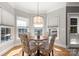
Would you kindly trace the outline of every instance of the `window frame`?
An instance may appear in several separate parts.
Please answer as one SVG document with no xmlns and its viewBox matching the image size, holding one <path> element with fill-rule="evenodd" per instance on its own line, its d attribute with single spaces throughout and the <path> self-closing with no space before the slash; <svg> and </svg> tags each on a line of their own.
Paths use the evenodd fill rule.
<svg viewBox="0 0 79 59">
<path fill-rule="evenodd" d="M 0 31 L 1 37 L 2 37 L 1 30 L 3 28 L 5 29 L 4 33 L 5 32 L 3 36 L 4 38 L 5 36 L 5 40 L 2 41 L 2 38 L 1 39 L 0 37 L 0 42 L 3 43 L 8 41 L 11 40 L 12 35 L 11 34 L 11 27 L 9 26 L 0 26 Z M 10 33 L 6 33 L 6 30 L 7 28 L 10 29 Z M 6 38 L 10 37 L 10 39 L 8 39 Z"/>
</svg>

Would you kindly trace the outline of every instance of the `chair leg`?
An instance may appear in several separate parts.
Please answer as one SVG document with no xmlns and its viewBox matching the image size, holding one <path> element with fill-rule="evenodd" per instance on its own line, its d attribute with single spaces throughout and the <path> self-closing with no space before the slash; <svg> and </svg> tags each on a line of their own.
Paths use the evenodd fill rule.
<svg viewBox="0 0 79 59">
<path fill-rule="evenodd" d="M 24 56 L 24 51 L 22 51 L 22 56 Z"/>
<path fill-rule="evenodd" d="M 53 49 L 52 51 L 52 56 L 54 56 Z"/>
<path fill-rule="evenodd" d="M 50 57 L 50 52 L 49 55 Z"/>
</svg>

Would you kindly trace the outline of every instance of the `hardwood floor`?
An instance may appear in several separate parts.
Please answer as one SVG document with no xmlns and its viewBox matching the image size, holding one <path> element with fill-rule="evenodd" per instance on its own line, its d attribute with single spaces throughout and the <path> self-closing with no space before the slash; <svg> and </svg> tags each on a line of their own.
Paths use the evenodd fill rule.
<svg viewBox="0 0 79 59">
<path fill-rule="evenodd" d="M 55 45 L 54 48 L 54 55 L 57 56 L 70 56 L 70 51 L 69 51 L 66 49 L 62 47 L 58 46 Z"/>
<path fill-rule="evenodd" d="M 4 54 L 2 55 L 5 56 L 12 56 L 18 53 L 19 53 L 22 48 L 21 47 L 23 46 L 20 45 L 18 46 L 13 47 L 11 50 L 10 50 Z"/>
<path fill-rule="evenodd" d="M 55 44 L 54 49 L 54 56 L 70 56 L 70 51 L 69 51 L 66 49 L 59 46 L 56 46 Z M 18 46 L 17 46 L 13 48 L 3 55 L 4 56 L 22 56 L 22 52 L 21 49 L 22 51 L 22 46 L 20 45 Z M 27 54 L 24 55 L 27 56 Z"/>
</svg>

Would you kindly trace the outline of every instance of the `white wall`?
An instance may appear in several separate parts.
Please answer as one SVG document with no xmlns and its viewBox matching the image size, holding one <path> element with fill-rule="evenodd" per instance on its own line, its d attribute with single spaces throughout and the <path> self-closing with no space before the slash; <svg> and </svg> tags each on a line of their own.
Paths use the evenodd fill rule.
<svg viewBox="0 0 79 59">
<path fill-rule="evenodd" d="M 15 26 L 15 12 L 14 8 L 13 8 L 6 2 L 0 2 L 0 6 L 1 10 L 0 11 L 1 17 L 0 15 L 1 19 L 1 23 L 0 24 L 7 25 Z"/>
<path fill-rule="evenodd" d="M 13 8 L 6 2 L 0 2 L 1 11 L 0 12 L 0 29 L 1 31 L 1 27 L 9 27 L 11 28 L 11 32 L 12 38 L 11 36 L 12 39 L 3 43 L 0 42 L 0 55 L 4 54 L 6 52 L 10 49 L 15 46 L 15 43 L 14 42 L 16 38 L 15 35 L 15 12 Z M 7 25 L 8 26 L 6 26 L 6 25 Z M 1 34 L 0 33 L 0 35 L 1 35 Z M 1 37 L 0 36 L 0 38 L 1 38 Z"/>
<path fill-rule="evenodd" d="M 52 14 L 54 13 L 52 12 L 48 14 L 47 19 L 47 25 L 50 26 L 58 26 L 58 19 L 59 21 L 58 16 Z"/>
<path fill-rule="evenodd" d="M 15 18 L 14 14 L 11 13 L 2 8 L 1 7 L 2 11 L 1 10 L 2 14 L 1 19 L 1 24 L 8 25 L 15 26 Z"/>
<path fill-rule="evenodd" d="M 55 44 L 63 47 L 66 47 L 66 7 L 61 7 L 63 8 L 60 8 L 56 10 L 49 13 L 48 12 L 47 21 L 48 22 L 47 25 L 50 26 L 50 25 L 53 26 L 57 26 L 58 24 L 59 30 L 59 39 L 55 40 Z"/>
</svg>

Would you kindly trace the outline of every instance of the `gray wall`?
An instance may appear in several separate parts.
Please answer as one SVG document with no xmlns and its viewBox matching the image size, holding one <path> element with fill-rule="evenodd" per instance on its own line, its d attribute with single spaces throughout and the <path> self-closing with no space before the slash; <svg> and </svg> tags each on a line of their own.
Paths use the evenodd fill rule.
<svg viewBox="0 0 79 59">
<path fill-rule="evenodd" d="M 67 13 L 79 13 L 79 6 L 67 6 L 66 9 Z"/>
</svg>

